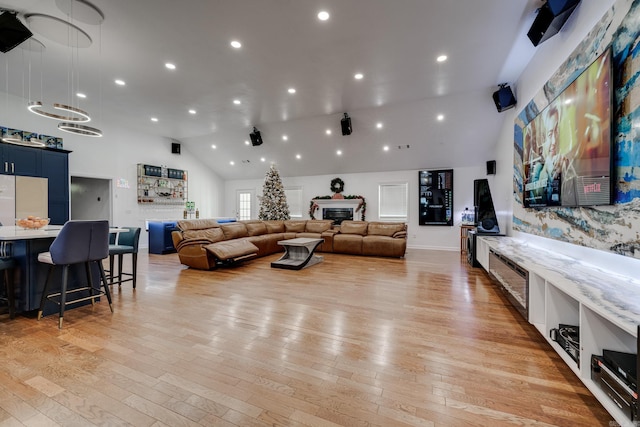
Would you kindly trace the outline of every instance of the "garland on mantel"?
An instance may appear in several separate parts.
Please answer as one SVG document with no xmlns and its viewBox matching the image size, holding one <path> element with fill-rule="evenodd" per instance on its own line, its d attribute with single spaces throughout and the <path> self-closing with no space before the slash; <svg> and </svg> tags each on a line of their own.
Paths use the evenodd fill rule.
<svg viewBox="0 0 640 427">
<path fill-rule="evenodd" d="M 359 195 L 347 195 L 342 198 L 347 199 L 360 199 L 359 204 L 355 211 L 357 212 L 360 211 L 361 215 L 361 220 L 365 221 L 366 206 L 366 202 L 364 197 Z M 313 201 L 316 199 L 333 199 L 333 196 L 317 196 L 310 202 L 309 215 L 312 220 L 316 219 L 315 218 L 314 213 L 319 208 L 318 204 Z"/>
</svg>

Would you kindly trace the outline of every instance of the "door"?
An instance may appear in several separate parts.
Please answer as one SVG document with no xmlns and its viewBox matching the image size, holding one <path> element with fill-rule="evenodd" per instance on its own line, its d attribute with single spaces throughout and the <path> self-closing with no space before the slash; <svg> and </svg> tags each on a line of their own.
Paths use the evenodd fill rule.
<svg viewBox="0 0 640 427">
<path fill-rule="evenodd" d="M 25 176 L 39 176 L 41 159 L 41 149 L 27 147 L 23 147 L 7 144 L 2 147 L 3 155 L 1 172 L 7 174 Z"/>
<path fill-rule="evenodd" d="M 89 220 L 106 219 L 112 222 L 111 187 L 111 179 L 106 179 L 81 177 L 71 176 L 71 220 Z"/>
<path fill-rule="evenodd" d="M 15 212 L 16 218 L 25 218 L 32 216 L 43 218 L 49 218 L 48 193 L 48 179 L 44 178 L 24 176 L 17 176 L 15 179 L 15 191 L 16 195 L 15 202 Z"/>
<path fill-rule="evenodd" d="M 255 192 L 252 190 L 237 190 L 236 195 L 236 215 L 235 215 L 238 220 L 249 220 L 252 218 L 253 206 L 253 201 L 255 198 Z"/>
<path fill-rule="evenodd" d="M 14 225 L 15 217 L 15 177 L 8 175 L 0 175 L 0 223 L 5 226 L 9 226 Z"/>
<path fill-rule="evenodd" d="M 49 198 L 49 216 L 51 219 L 51 224 L 63 225 L 69 218 L 69 185 L 68 162 L 68 153 L 64 152 L 58 152 L 47 150 L 42 150 L 42 167 L 41 176 L 48 178 L 49 182 L 48 196 Z"/>
</svg>

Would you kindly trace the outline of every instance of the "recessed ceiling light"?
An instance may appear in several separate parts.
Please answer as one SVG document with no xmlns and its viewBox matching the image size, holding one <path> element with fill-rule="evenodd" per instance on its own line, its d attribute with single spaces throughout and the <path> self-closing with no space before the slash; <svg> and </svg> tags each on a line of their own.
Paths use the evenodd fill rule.
<svg viewBox="0 0 640 427">
<path fill-rule="evenodd" d="M 337 150 L 336 153 L 339 157 L 340 156 L 342 155 L 342 151 L 341 150 Z"/>
<path fill-rule="evenodd" d="M 83 99 L 87 97 L 86 94 L 78 92 L 76 95 L 78 98 L 83 98 Z"/>
<path fill-rule="evenodd" d="M 234 99 L 233 102 L 235 105 L 240 105 L 241 103 L 242 102 L 238 99 Z"/>
<path fill-rule="evenodd" d="M 152 116 L 151 121 L 156 122 L 158 122 L 158 118 L 154 117 L 153 118 Z"/>
<path fill-rule="evenodd" d="M 244 141 L 245 145 L 250 145 L 250 142 L 247 140 Z"/>
<path fill-rule="evenodd" d="M 263 157 L 261 158 L 260 159 L 261 162 L 265 162 L 267 160 Z"/>
<path fill-rule="evenodd" d="M 229 164 L 233 166 L 234 164 L 235 166 L 235 162 L 234 161 L 230 161 Z"/>
<path fill-rule="evenodd" d="M 294 88 L 289 88 L 288 91 L 289 94 L 294 94 L 296 93 L 296 89 Z"/>
<path fill-rule="evenodd" d="M 288 136 L 287 135 L 283 135 L 282 138 L 282 140 L 286 141 L 288 140 Z"/>
<path fill-rule="evenodd" d="M 296 154 L 296 159 L 301 159 L 301 155 L 300 154 Z"/>
<path fill-rule="evenodd" d="M 383 148 L 384 151 L 389 151 L 389 146 L 385 145 Z"/>
<path fill-rule="evenodd" d="M 328 20 L 330 16 L 328 12 L 326 11 L 320 11 L 317 16 L 319 20 L 324 21 Z"/>
<path fill-rule="evenodd" d="M 176 69 L 176 65 L 172 63 L 165 63 L 165 67 L 170 70 L 174 70 Z"/>
<path fill-rule="evenodd" d="M 332 133 L 331 129 L 328 129 L 325 131 L 327 135 L 331 135 Z"/>
<path fill-rule="evenodd" d="M 437 62 L 443 62 L 447 60 L 448 59 L 447 55 L 441 55 L 436 58 Z"/>
<path fill-rule="evenodd" d="M 198 112 L 194 109 L 190 109 L 188 110 L 189 114 L 195 115 Z"/>
<path fill-rule="evenodd" d="M 364 75 L 361 73 L 356 73 L 354 76 L 354 78 L 358 80 L 363 79 Z"/>
<path fill-rule="evenodd" d="M 122 86 L 126 85 L 125 81 L 124 81 L 120 79 L 116 79 L 115 82 L 118 85 Z"/>
<path fill-rule="evenodd" d="M 242 47 L 242 45 L 239 41 L 235 40 L 234 40 L 230 42 L 230 45 L 234 48 L 238 49 Z"/>
<path fill-rule="evenodd" d="M 383 123 L 379 122 L 376 124 L 377 129 L 378 128 L 379 129 L 383 128 Z"/>
<path fill-rule="evenodd" d="M 439 121 L 443 121 L 444 120 L 444 116 L 443 114 L 439 114 L 437 117 L 438 122 Z"/>
<path fill-rule="evenodd" d="M 212 144 L 211 147 L 212 149 L 216 149 L 218 147 L 214 144 Z"/>
</svg>

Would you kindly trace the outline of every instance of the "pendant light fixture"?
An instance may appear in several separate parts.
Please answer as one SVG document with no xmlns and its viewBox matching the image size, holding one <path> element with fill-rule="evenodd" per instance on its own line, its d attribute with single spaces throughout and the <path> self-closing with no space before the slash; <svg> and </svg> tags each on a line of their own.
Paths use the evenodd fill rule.
<svg viewBox="0 0 640 427">
<path fill-rule="evenodd" d="M 35 31 L 57 42 L 68 45 L 71 49 L 71 59 L 69 85 L 69 104 L 53 103 L 53 111 L 46 109 L 42 101 L 30 101 L 27 108 L 33 113 L 48 118 L 61 121 L 58 125 L 58 130 L 83 136 L 102 137 L 102 130 L 82 124 L 91 121 L 90 115 L 85 111 L 73 105 L 74 80 L 79 76 L 79 72 L 74 73 L 80 47 L 86 48 L 92 44 L 92 39 L 85 31 L 73 24 L 70 20 L 77 20 L 94 25 L 103 23 L 104 16 L 100 10 L 86 0 L 56 0 L 57 7 L 69 17 L 69 21 L 67 21 L 51 16 L 39 14 L 28 14 L 24 16 Z M 74 60 L 74 52 L 75 48 L 75 63 Z"/>
</svg>

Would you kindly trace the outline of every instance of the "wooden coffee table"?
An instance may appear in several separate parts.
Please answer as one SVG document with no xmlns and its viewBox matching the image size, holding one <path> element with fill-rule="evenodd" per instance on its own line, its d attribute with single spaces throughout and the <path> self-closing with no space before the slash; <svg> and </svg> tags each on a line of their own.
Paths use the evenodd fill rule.
<svg viewBox="0 0 640 427">
<path fill-rule="evenodd" d="M 271 263 L 271 268 L 279 268 L 297 270 L 319 263 L 323 261 L 323 257 L 314 254 L 315 249 L 324 242 L 324 239 L 302 238 L 296 238 L 287 240 L 279 241 L 278 244 L 284 246 L 285 252 L 281 258 Z"/>
</svg>

